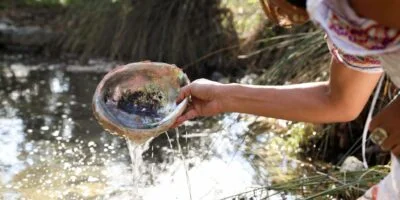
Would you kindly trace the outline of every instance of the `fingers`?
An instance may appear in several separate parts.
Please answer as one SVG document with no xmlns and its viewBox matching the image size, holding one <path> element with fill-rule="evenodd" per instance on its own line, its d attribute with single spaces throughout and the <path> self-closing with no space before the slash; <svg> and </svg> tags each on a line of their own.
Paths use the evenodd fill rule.
<svg viewBox="0 0 400 200">
<path fill-rule="evenodd" d="M 190 120 L 189 119 L 183 116 L 178 117 L 177 119 L 171 127 L 172 128 L 176 128 L 183 124 L 186 120 Z"/>
<path fill-rule="evenodd" d="M 183 123 L 184 121 L 192 119 L 198 116 L 198 112 L 194 109 L 191 109 L 189 110 L 181 116 L 177 118 L 176 122 L 179 123 Z"/>
<path fill-rule="evenodd" d="M 184 122 L 179 123 L 178 124 L 176 120 L 175 123 L 169 128 L 173 129 L 178 127 Z"/>
<path fill-rule="evenodd" d="M 183 87 L 182 87 L 179 94 L 177 99 L 177 103 L 181 102 L 183 100 L 187 97 L 191 95 L 191 85 L 187 85 Z"/>
<path fill-rule="evenodd" d="M 192 119 L 198 116 L 199 115 L 197 111 L 196 111 L 192 105 L 189 105 L 186 112 L 182 115 L 176 119 L 175 123 L 171 126 L 171 128 L 175 128 L 179 126 L 185 121 Z"/>
</svg>

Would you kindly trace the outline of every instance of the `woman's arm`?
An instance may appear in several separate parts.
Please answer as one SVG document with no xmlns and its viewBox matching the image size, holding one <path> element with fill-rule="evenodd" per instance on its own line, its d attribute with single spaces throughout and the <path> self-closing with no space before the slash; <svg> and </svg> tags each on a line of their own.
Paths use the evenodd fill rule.
<svg viewBox="0 0 400 200">
<path fill-rule="evenodd" d="M 238 112 L 296 121 L 301 121 L 319 123 L 323 123 L 349 121 L 357 117 L 365 105 L 381 74 L 372 74 L 356 71 L 348 68 L 333 58 L 331 62 L 331 70 L 330 81 L 326 82 L 320 82 L 282 86 L 258 86 L 238 84 L 221 84 L 205 80 L 196 81 L 182 89 L 179 99 L 183 98 L 190 95 L 194 101 L 187 112 L 177 120 L 177 125 L 186 120 L 199 116 L 208 116 L 217 114 L 223 112 Z"/>
<path fill-rule="evenodd" d="M 234 84 L 226 85 L 220 89 L 223 100 L 223 106 L 222 110 L 226 112 L 240 112 L 290 120 L 312 122 L 322 123 L 333 122 L 350 121 L 357 117 L 366 103 L 381 74 L 370 74 L 356 71 L 348 68 L 333 58 L 331 62 L 331 73 L 329 82 L 320 82 L 282 86 L 257 86 Z"/>
</svg>

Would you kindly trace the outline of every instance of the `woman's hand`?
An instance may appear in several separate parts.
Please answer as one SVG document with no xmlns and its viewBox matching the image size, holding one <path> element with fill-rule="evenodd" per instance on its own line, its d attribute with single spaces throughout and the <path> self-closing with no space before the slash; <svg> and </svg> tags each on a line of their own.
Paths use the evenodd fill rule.
<svg viewBox="0 0 400 200">
<path fill-rule="evenodd" d="M 391 103 L 375 116 L 370 125 L 370 130 L 372 131 L 376 128 L 380 128 L 384 129 L 387 133 L 388 137 L 384 141 L 380 147 L 385 150 L 389 150 L 395 155 L 400 157 L 400 96 Z"/>
<path fill-rule="evenodd" d="M 220 89 L 223 84 L 205 79 L 199 79 L 186 86 L 182 88 L 178 97 L 177 101 L 179 102 L 183 100 L 184 98 L 189 97 L 191 98 L 191 102 L 189 103 L 185 113 L 182 116 L 178 117 L 175 123 L 172 127 L 176 127 L 183 123 L 184 121 L 192 119 L 199 116 L 211 116 L 216 115 L 222 112 L 221 94 Z"/>
</svg>

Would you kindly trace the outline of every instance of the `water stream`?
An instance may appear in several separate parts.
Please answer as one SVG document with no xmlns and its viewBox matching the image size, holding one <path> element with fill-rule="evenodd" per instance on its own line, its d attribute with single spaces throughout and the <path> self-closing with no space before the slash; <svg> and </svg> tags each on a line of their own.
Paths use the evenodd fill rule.
<svg viewBox="0 0 400 200">
<path fill-rule="evenodd" d="M 132 184 L 134 188 L 134 192 L 138 197 L 135 198 L 141 197 L 140 196 L 140 190 L 144 188 L 145 188 L 145 184 L 142 180 L 143 166 L 143 159 L 142 155 L 145 151 L 149 149 L 149 145 L 151 141 L 154 138 L 151 138 L 145 142 L 141 144 L 139 144 L 134 141 L 127 138 L 126 141 L 131 161 L 132 173 L 132 180 L 133 180 Z"/>
<path fill-rule="evenodd" d="M 185 157 L 182 152 L 182 149 L 179 140 L 180 137 L 179 130 L 178 128 L 175 128 L 176 138 L 177 145 L 178 147 L 178 151 L 183 162 L 183 166 L 185 171 L 186 179 L 189 195 L 190 200 L 192 200 L 191 185 L 188 171 L 187 164 Z"/>
<path fill-rule="evenodd" d="M 188 122 L 175 133 L 162 134 L 143 145 L 135 145 L 123 138 L 108 134 L 101 128 L 93 117 L 90 106 L 93 92 L 97 84 L 112 64 L 99 61 L 91 61 L 90 66 L 80 66 L 73 63 L 41 62 L 34 64 L 22 64 L 26 58 L 11 54 L 12 59 L 6 62 L 0 61 L 1 70 L 0 77 L 0 166 L 0 199 L 131 199 L 135 196 L 139 196 L 143 199 L 191 199 L 196 200 L 220 199 L 270 184 L 275 178 L 304 172 L 296 163 L 275 155 L 284 155 L 285 148 L 278 143 L 269 146 L 267 141 L 276 136 L 268 126 L 255 130 L 252 124 L 254 116 L 242 116 L 239 122 L 237 114 L 229 114 Z M 280 170 L 282 166 L 288 166 L 286 171 Z M 291 199 L 286 193 L 285 198 Z"/>
</svg>

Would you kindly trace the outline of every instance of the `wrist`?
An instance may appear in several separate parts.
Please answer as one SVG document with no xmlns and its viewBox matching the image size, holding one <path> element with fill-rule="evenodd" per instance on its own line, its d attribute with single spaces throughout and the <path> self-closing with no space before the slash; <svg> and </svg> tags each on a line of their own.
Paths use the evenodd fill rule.
<svg viewBox="0 0 400 200">
<path fill-rule="evenodd" d="M 228 84 L 222 84 L 217 86 L 219 87 L 216 87 L 216 98 L 220 105 L 220 111 L 221 113 L 228 112 L 235 112 L 235 105 L 234 100 L 235 88 L 236 88 L 241 84 L 234 83 L 230 83 Z"/>
</svg>

